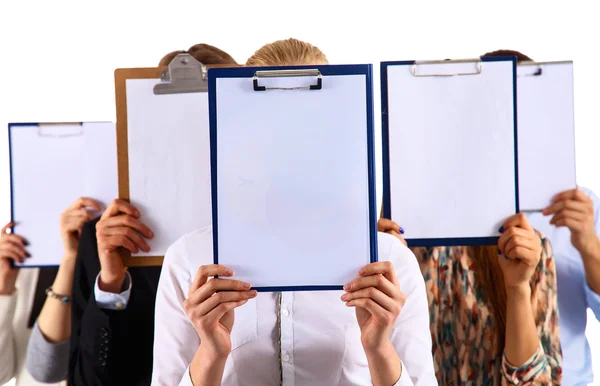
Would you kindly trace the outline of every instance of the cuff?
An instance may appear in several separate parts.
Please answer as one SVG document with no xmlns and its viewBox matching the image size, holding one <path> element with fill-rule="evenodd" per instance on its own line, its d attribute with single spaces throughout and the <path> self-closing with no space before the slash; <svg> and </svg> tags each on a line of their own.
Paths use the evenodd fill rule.
<svg viewBox="0 0 600 386">
<path fill-rule="evenodd" d="M 12 325 L 13 316 L 14 316 L 16 308 L 17 290 L 10 295 L 0 295 L 0 326 L 3 326 L 7 324 Z"/>
<path fill-rule="evenodd" d="M 192 381 L 191 378 L 190 370 L 190 366 L 188 366 L 184 374 L 180 383 L 179 382 L 179 386 L 194 386 Z"/>
<path fill-rule="evenodd" d="M 401 365 L 402 367 L 400 379 L 393 385 L 395 386 L 410 386 L 414 385 L 407 370 L 403 362 L 401 360 Z"/>
<path fill-rule="evenodd" d="M 541 344 L 534 355 L 530 358 L 520 367 L 516 367 L 510 364 L 504 353 L 502 360 L 502 372 L 509 385 L 517 385 L 534 380 L 538 375 L 544 371 L 548 362 L 546 356 L 545 352 Z"/>
<path fill-rule="evenodd" d="M 118 294 L 102 291 L 99 287 L 99 274 L 95 280 L 94 293 L 96 302 L 99 308 L 103 309 L 116 310 L 122 310 L 126 309 L 130 296 L 132 284 L 131 276 L 130 276 L 129 272 L 126 272 L 126 276 L 123 285 L 123 292 Z"/>
<path fill-rule="evenodd" d="M 586 280 L 584 278 L 584 287 L 587 303 L 589 308 L 593 311 L 595 315 L 597 320 L 600 321 L 600 294 L 595 293 L 589 286 Z"/>
</svg>

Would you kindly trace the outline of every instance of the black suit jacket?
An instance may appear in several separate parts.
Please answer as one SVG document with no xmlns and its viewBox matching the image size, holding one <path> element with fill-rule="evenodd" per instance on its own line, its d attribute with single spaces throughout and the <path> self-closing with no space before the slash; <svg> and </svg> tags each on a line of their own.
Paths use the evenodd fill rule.
<svg viewBox="0 0 600 386">
<path fill-rule="evenodd" d="M 94 293 L 95 282 L 100 270 L 95 227 L 98 219 L 84 225 L 81 235 L 73 287 L 72 301 L 72 330 L 68 381 L 70 386 L 122 386 L 150 385 L 152 372 L 155 299 L 161 267 L 137 267 L 128 269 L 132 279 L 132 288 L 127 309 L 117 311 L 101 309 L 96 303 Z"/>
</svg>

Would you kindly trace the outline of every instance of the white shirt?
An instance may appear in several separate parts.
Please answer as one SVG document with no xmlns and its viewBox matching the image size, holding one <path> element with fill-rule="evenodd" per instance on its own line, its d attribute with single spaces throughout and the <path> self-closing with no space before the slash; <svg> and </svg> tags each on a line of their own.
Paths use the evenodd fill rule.
<svg viewBox="0 0 600 386">
<path fill-rule="evenodd" d="M 257 297 L 235 310 L 235 323 L 231 334 L 232 348 L 224 370 L 222 386 L 277 386 L 282 376 L 284 386 L 372 385 L 367 360 L 360 339 L 360 332 L 354 308 L 347 307 L 341 299 L 342 291 L 321 291 L 317 292 L 284 292 L 281 296 L 281 308 L 277 308 L 277 293 L 259 293 Z M 199 267 L 213 263 L 211 227 L 187 234 L 171 246 L 165 256 L 157 295 L 152 386 L 192 385 L 189 375 L 189 366 L 201 342 L 183 307 L 189 287 Z M 391 337 L 394 346 L 403 363 L 402 377 L 396 385 L 437 385 L 432 358 L 428 306 L 423 278 L 414 254 L 393 236 L 379 233 L 378 241 L 379 261 L 393 261 L 401 288 L 408 298 L 397 321 Z M 281 322 L 281 345 L 278 344 L 278 311 Z"/>
</svg>

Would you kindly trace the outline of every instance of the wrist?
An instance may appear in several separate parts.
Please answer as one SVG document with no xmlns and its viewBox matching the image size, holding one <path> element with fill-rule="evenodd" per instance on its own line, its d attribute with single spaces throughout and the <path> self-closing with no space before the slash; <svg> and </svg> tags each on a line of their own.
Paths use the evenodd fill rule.
<svg viewBox="0 0 600 386">
<path fill-rule="evenodd" d="M 104 292 L 113 293 L 117 294 L 122 292 L 123 283 L 124 283 L 126 275 L 126 269 L 119 273 L 111 273 L 101 270 L 98 283 L 98 287 Z"/>
<path fill-rule="evenodd" d="M 397 354 L 389 338 L 387 341 L 374 347 L 368 347 L 362 346 L 369 361 L 383 361 L 388 359 L 388 358 L 396 356 Z"/>
<path fill-rule="evenodd" d="M 506 287 L 507 299 L 509 301 L 513 299 L 519 301 L 522 299 L 530 299 L 531 295 L 531 289 L 530 284 L 528 282 L 517 285 L 511 286 Z"/>
<path fill-rule="evenodd" d="M 584 261 L 600 262 L 600 240 L 598 237 L 594 237 L 593 241 L 587 246 L 579 251 Z"/>
</svg>

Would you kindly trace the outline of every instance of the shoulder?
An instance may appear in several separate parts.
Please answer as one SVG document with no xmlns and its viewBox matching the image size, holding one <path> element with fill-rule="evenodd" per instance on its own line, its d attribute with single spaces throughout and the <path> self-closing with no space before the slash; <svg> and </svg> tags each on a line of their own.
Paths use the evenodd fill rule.
<svg viewBox="0 0 600 386">
<path fill-rule="evenodd" d="M 213 240 L 212 227 L 208 226 L 188 233 L 182 236 L 171 245 L 166 252 L 162 268 L 174 266 L 182 267 L 195 273 L 196 269 L 202 265 L 213 264 Z"/>
</svg>

